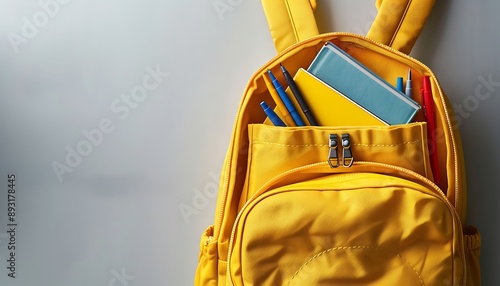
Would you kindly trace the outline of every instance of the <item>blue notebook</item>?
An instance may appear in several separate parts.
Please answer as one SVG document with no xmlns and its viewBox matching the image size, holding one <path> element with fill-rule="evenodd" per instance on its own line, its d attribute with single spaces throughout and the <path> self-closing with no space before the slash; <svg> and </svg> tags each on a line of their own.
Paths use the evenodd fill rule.
<svg viewBox="0 0 500 286">
<path fill-rule="evenodd" d="M 340 92 L 390 125 L 403 124 L 409 123 L 420 108 L 419 104 L 399 91 L 389 83 L 371 71 L 352 57 L 331 42 L 327 42 L 321 49 L 313 61 L 308 69 L 309 72 Z"/>
</svg>

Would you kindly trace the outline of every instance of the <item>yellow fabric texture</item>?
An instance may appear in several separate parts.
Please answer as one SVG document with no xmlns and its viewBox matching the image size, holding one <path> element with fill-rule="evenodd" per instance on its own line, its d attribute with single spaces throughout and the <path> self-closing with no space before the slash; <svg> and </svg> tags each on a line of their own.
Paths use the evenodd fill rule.
<svg viewBox="0 0 500 286">
<path fill-rule="evenodd" d="M 437 79 L 429 68 L 408 56 L 362 36 L 345 33 L 327 33 L 310 38 L 288 48 L 260 68 L 251 78 L 245 90 L 222 171 L 214 224 L 203 233 L 200 244 L 200 256 L 194 285 L 468 285 L 480 285 L 479 255 L 480 251 L 480 235 L 474 228 L 465 226 L 465 179 L 460 137 L 454 121 L 454 113 Z M 291 74 L 309 65 L 325 41 L 331 41 L 388 81 L 411 68 L 415 90 L 420 90 L 422 76 L 430 76 L 437 120 L 439 168 L 442 172 L 439 185 L 434 184 L 430 167 L 424 118 L 421 110 L 414 119 L 414 123 L 394 126 L 325 126 L 279 127 L 263 124 L 266 118 L 259 105 L 262 100 L 273 102 L 265 81 L 268 69 L 275 71 L 279 81 L 285 82 L 278 72 L 281 62 Z M 352 167 L 331 168 L 328 164 L 330 134 L 349 134 L 355 163 Z M 421 103 L 421 97 L 415 92 L 414 99 Z M 343 160 L 341 147 L 338 160 Z"/>
<path fill-rule="evenodd" d="M 434 5 L 435 0 L 378 0 L 376 3 L 378 13 L 370 29 L 367 34 L 367 37 L 405 53 L 409 54 L 417 39 Z"/>
<path fill-rule="evenodd" d="M 318 177 L 293 183 L 288 181 L 284 186 L 261 189 L 261 195 L 250 201 L 242 210 L 234 228 L 234 236 L 229 252 L 229 271 L 232 285 L 435 285 L 437 281 L 452 280 L 455 286 L 464 283 L 464 265 L 462 261 L 464 251 L 454 239 L 462 236 L 461 228 L 452 208 L 438 194 L 419 184 L 411 181 L 381 174 L 385 170 L 379 166 L 376 173 L 362 165 L 354 167 L 349 173 L 333 174 L 329 166 L 324 163 L 287 174 L 290 178 L 279 178 L 283 180 L 292 180 L 302 173 L 318 173 Z M 322 171 L 330 175 L 321 176 Z"/>
<path fill-rule="evenodd" d="M 262 0 L 262 4 L 267 18 L 269 27 L 277 52 L 281 51 L 293 44 L 301 41 L 313 36 L 318 35 L 318 30 L 314 15 L 314 11 L 316 7 L 316 0 Z"/>
</svg>

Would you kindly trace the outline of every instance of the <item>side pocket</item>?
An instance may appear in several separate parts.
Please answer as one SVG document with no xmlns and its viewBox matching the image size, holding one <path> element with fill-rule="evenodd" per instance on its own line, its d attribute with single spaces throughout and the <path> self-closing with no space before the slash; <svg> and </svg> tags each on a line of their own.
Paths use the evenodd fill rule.
<svg viewBox="0 0 500 286">
<path fill-rule="evenodd" d="M 477 286 L 481 285 L 481 277 L 479 260 L 480 254 L 481 242 L 481 238 L 479 233 L 477 229 L 471 226 L 466 227 L 464 234 L 465 246 L 464 244 L 467 266 L 467 285 Z"/>
<path fill-rule="evenodd" d="M 200 246 L 200 251 L 197 269 L 196 272 L 194 284 L 196 286 L 216 286 L 218 283 L 218 269 L 217 246 L 217 240 L 212 239 L 213 235 L 213 225 L 205 230 L 201 237 Z"/>
</svg>

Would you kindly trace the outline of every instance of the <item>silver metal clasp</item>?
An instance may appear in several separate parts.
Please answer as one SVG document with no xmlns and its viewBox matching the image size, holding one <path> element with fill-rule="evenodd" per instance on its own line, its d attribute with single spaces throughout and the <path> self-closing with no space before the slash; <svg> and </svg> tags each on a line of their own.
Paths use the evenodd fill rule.
<svg viewBox="0 0 500 286">
<path fill-rule="evenodd" d="M 328 162 L 331 168 L 337 168 L 339 165 L 339 161 L 337 149 L 338 147 L 338 138 L 337 134 L 330 134 L 329 145 L 329 151 Z"/>
<path fill-rule="evenodd" d="M 349 134 L 342 134 L 342 140 L 343 154 L 342 165 L 345 167 L 351 167 L 354 162 L 354 158 L 352 153 L 351 150 L 351 142 Z"/>
</svg>

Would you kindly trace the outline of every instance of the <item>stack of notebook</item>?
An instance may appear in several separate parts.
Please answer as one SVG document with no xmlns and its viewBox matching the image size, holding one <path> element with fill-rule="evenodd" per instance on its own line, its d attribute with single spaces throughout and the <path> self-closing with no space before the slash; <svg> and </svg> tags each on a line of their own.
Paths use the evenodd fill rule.
<svg viewBox="0 0 500 286">
<path fill-rule="evenodd" d="M 304 122 L 308 121 L 306 117 L 314 117 L 316 125 L 325 126 L 378 126 L 404 124 L 409 123 L 420 108 L 419 104 L 410 98 L 345 52 L 331 42 L 327 42 L 321 49 L 307 70 L 301 67 L 292 79 L 282 66 L 283 73 L 288 77 L 287 81 L 291 84 L 295 83 L 297 88 L 293 91 L 288 87 L 285 95 L 276 79 L 269 70 L 271 78 L 281 92 L 280 97 L 285 100 L 291 99 L 296 110 L 304 110 L 304 104 L 308 107 L 309 116 L 300 115 Z M 282 112 L 285 107 L 281 106 L 277 111 L 278 115 L 273 114 L 275 119 L 279 117 L 292 121 Z M 300 93 L 301 101 L 299 105 L 296 93 Z M 276 91 L 272 90 L 271 93 L 277 101 Z M 280 121 L 279 125 L 287 126 Z M 287 107 L 292 106 L 289 102 Z"/>
<path fill-rule="evenodd" d="M 300 68 L 294 77 L 294 81 L 301 92 L 308 106 L 312 112 L 319 126 L 346 126 L 387 125 L 387 123 L 351 99 L 302 68 Z M 287 94 L 293 99 L 291 91 L 287 88 Z"/>
<path fill-rule="evenodd" d="M 343 117 L 351 114 L 348 119 L 354 121 L 358 121 L 357 116 L 367 117 L 366 113 L 374 118 L 369 122 L 380 122 L 390 125 L 409 123 L 420 108 L 419 104 L 398 90 L 392 85 L 371 71 L 351 56 L 332 43 L 328 41 L 319 52 L 307 70 L 301 70 L 295 75 L 295 80 L 303 95 L 307 99 L 311 109 L 320 121 L 326 120 L 334 125 L 338 125 L 327 117 L 334 117 L 339 120 L 339 116 Z M 329 95 L 320 94 L 328 91 Z M 332 108 L 327 112 L 327 105 Z M 329 88 L 323 87 L 326 84 Z M 314 109 L 313 105 L 318 105 Z M 334 113 L 340 114 L 338 117 Z M 326 98 L 335 97 L 336 99 Z"/>
</svg>

